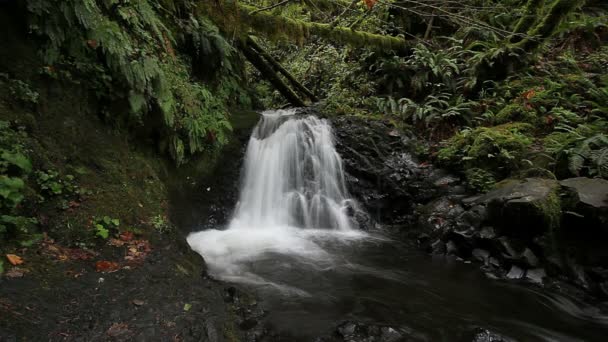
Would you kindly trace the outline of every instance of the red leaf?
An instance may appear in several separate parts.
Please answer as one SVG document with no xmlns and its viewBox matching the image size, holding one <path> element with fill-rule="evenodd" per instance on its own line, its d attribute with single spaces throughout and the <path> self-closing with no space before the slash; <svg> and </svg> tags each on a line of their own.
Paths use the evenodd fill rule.
<svg viewBox="0 0 608 342">
<path fill-rule="evenodd" d="M 95 265 L 96 271 L 99 272 L 105 273 L 109 273 L 117 271 L 120 267 L 117 263 L 108 261 L 97 261 Z"/>
<path fill-rule="evenodd" d="M 127 231 L 124 232 L 120 234 L 120 239 L 123 241 L 130 241 L 132 240 L 134 236 L 133 232 Z"/>
<path fill-rule="evenodd" d="M 368 9 L 372 9 L 376 3 L 378 1 L 376 0 L 363 0 L 365 4 L 368 8 Z"/>
</svg>

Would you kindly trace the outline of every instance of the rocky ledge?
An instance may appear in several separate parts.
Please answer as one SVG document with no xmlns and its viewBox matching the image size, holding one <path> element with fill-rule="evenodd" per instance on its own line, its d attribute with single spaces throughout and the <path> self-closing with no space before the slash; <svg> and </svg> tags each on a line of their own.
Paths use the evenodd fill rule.
<svg viewBox="0 0 608 342">
<path fill-rule="evenodd" d="M 608 216 L 608 181 L 581 177 L 562 180 L 547 178 L 508 179 L 497 184 L 494 190 L 484 194 L 473 196 L 467 193 L 459 178 L 414 158 L 415 140 L 398 132 L 388 122 L 364 120 L 356 117 L 339 117 L 332 120 L 338 151 L 342 157 L 351 193 L 371 215 L 369 225 L 391 226 L 409 237 L 415 237 L 421 247 L 433 254 L 444 255 L 479 262 L 488 276 L 527 281 L 543 286 L 571 284 L 588 294 L 604 299 L 608 299 Z"/>
</svg>

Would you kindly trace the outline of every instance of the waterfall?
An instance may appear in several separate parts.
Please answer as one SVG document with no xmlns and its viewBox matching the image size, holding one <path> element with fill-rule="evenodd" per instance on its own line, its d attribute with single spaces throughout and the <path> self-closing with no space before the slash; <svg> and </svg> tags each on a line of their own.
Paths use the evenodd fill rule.
<svg viewBox="0 0 608 342">
<path fill-rule="evenodd" d="M 231 226 L 250 226 L 254 227 L 287 226 L 306 228 L 333 228 L 343 230 L 351 229 L 351 221 L 347 214 L 352 211 L 353 201 L 348 199 L 343 172 L 341 159 L 335 149 L 330 125 L 324 120 L 313 116 L 297 117 L 294 110 L 282 110 L 264 113 L 249 142 L 245 159 L 244 176 L 239 202 Z"/>
<path fill-rule="evenodd" d="M 358 239 L 366 234 L 359 231 L 352 216 L 357 209 L 357 203 L 349 197 L 346 188 L 341 158 L 336 151 L 331 127 L 327 121 L 313 116 L 297 116 L 295 110 L 278 110 L 264 112 L 249 141 L 244 162 L 240 196 L 231 221 L 226 229 L 208 230 L 190 234 L 188 241 L 192 249 L 204 257 L 211 273 L 221 278 L 237 281 L 263 282 L 250 268 L 250 261 L 263 260 L 270 253 L 281 254 L 293 257 L 326 262 L 332 258 L 321 246 L 320 240 L 337 239 L 343 240 Z"/>
</svg>

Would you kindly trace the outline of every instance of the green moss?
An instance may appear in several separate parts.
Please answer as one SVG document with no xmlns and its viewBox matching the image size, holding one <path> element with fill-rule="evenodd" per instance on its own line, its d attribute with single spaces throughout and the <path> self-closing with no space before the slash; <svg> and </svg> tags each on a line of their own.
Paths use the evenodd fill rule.
<svg viewBox="0 0 608 342">
<path fill-rule="evenodd" d="M 513 103 L 503 108 L 496 116 L 496 122 L 500 124 L 517 121 L 533 124 L 537 124 L 540 119 L 535 110 L 531 107 L 526 106 L 519 103 Z"/>
<path fill-rule="evenodd" d="M 336 27 L 330 24 L 309 22 L 285 17 L 266 12 L 255 12 L 256 8 L 241 3 L 226 1 L 221 6 L 213 2 L 207 2 L 200 8 L 206 11 L 225 31 L 238 34 L 244 39 L 252 27 L 257 32 L 262 33 L 271 39 L 295 41 L 302 43 L 312 35 L 327 39 L 331 41 L 358 47 L 364 47 L 386 51 L 390 50 L 401 51 L 410 45 L 405 39 L 386 35 L 374 34 L 342 27 Z"/>
<path fill-rule="evenodd" d="M 463 130 L 447 141 L 444 148 L 439 151 L 438 156 L 439 162 L 447 166 L 469 168 L 477 167 L 504 176 L 519 168 L 526 153 L 532 141 L 524 132 L 530 131 L 532 126 L 522 123 L 513 123 L 491 127 L 481 127 L 474 129 L 467 129 Z"/>
<path fill-rule="evenodd" d="M 547 196 L 546 201 L 541 201 L 535 205 L 536 207 L 543 218 L 547 227 L 549 228 L 549 231 L 554 231 L 560 227 L 562 210 L 560 197 L 559 197 L 557 188 Z"/>
</svg>

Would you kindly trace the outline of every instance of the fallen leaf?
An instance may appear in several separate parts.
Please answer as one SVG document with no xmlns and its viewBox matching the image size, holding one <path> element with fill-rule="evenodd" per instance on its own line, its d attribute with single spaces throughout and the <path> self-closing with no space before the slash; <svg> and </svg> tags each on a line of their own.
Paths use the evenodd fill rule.
<svg viewBox="0 0 608 342">
<path fill-rule="evenodd" d="M 96 262 L 95 267 L 97 272 L 108 273 L 114 272 L 118 271 L 120 267 L 116 262 L 104 261 L 100 261 Z"/>
<path fill-rule="evenodd" d="M 122 232 L 120 235 L 120 239 L 124 241 L 129 241 L 133 240 L 134 236 L 133 232 L 127 231 L 126 232 Z"/>
<path fill-rule="evenodd" d="M 189 303 L 185 303 L 187 304 L 184 304 L 183 310 L 187 312 L 188 311 L 192 308 L 192 305 Z"/>
<path fill-rule="evenodd" d="M 14 254 L 6 254 L 6 257 L 10 263 L 14 266 L 23 264 L 24 262 L 22 258 Z"/>
<path fill-rule="evenodd" d="M 141 306 L 145 304 L 145 302 L 143 300 L 135 299 L 131 301 L 133 302 L 132 303 L 137 306 Z"/>
<path fill-rule="evenodd" d="M 365 4 L 368 8 L 368 9 L 372 9 L 376 3 L 378 1 L 376 0 L 363 0 Z"/>
<path fill-rule="evenodd" d="M 125 323 L 113 323 L 107 331 L 107 335 L 111 336 L 112 337 L 117 337 L 125 335 L 129 333 L 130 333 L 129 326 Z"/>
<path fill-rule="evenodd" d="M 24 276 L 29 270 L 20 268 L 18 267 L 14 267 L 5 273 L 5 276 L 9 278 L 20 278 Z"/>
<path fill-rule="evenodd" d="M 122 240 L 113 238 L 110 238 L 108 244 L 115 247 L 120 247 L 124 246 L 126 242 Z"/>
</svg>

